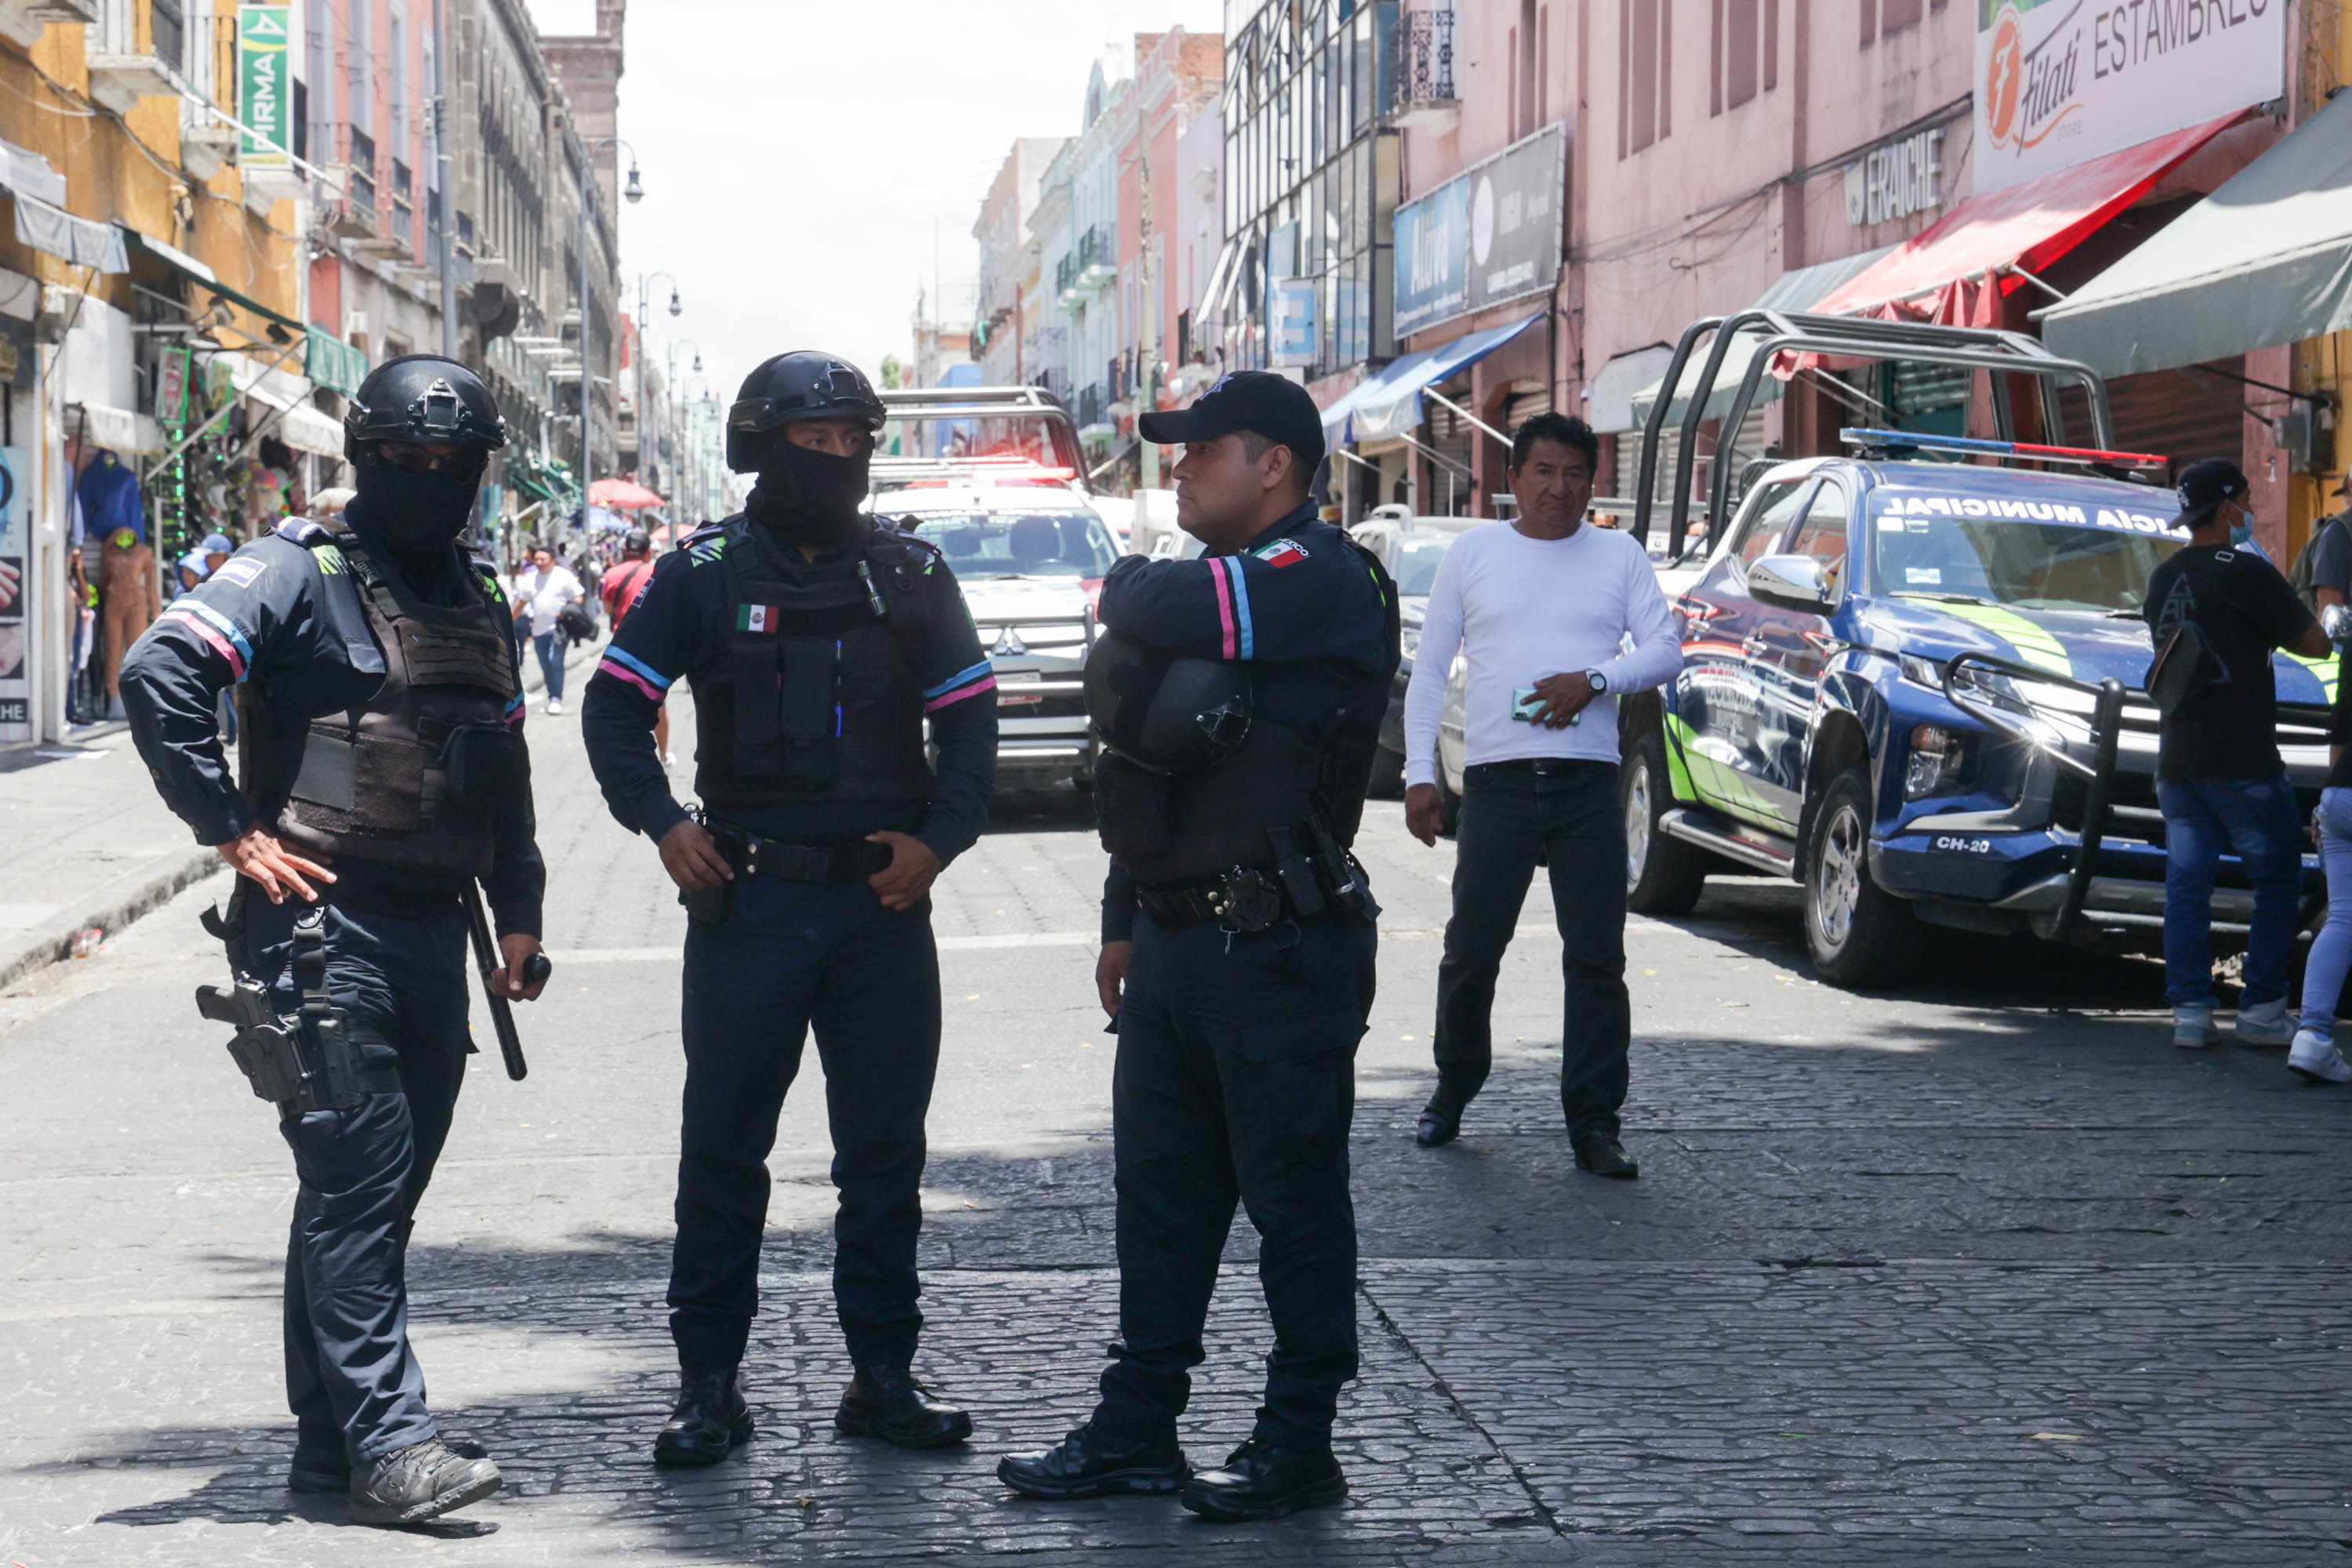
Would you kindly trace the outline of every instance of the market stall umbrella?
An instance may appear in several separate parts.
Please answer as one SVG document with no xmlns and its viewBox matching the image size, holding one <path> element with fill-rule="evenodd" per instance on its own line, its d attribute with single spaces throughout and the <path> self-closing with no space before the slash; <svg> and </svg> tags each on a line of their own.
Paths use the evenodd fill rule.
<svg viewBox="0 0 2352 1568">
<path fill-rule="evenodd" d="M 632 510 L 657 507 L 665 504 L 662 497 L 633 481 L 614 478 L 594 480 L 589 488 L 587 499 L 590 504 L 613 510 Z"/>
</svg>

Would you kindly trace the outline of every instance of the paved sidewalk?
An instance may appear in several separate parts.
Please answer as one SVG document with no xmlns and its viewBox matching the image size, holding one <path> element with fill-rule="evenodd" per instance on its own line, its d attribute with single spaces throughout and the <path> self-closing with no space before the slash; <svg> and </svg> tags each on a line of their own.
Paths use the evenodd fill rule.
<svg viewBox="0 0 2352 1568">
<path fill-rule="evenodd" d="M 126 725 L 118 721 L 78 728 L 65 743 L 0 747 L 0 991 L 52 963 L 67 960 L 75 934 L 95 927 L 109 937 L 218 867 L 219 862 L 163 805 L 137 754 Z M 572 699 L 576 702 L 601 641 L 572 647 L 565 659 Z M 534 695 L 544 689 L 536 660 L 525 651 L 524 689 Z"/>
</svg>

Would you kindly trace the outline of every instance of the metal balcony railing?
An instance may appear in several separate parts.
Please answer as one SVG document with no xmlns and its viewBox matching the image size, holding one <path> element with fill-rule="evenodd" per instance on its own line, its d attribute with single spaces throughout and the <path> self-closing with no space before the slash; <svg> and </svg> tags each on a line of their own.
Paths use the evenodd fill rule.
<svg viewBox="0 0 2352 1568">
<path fill-rule="evenodd" d="M 1391 118 L 1417 106 L 1451 105 L 1457 101 L 1454 70 L 1454 10 L 1449 3 L 1441 8 L 1410 11 L 1400 16 L 1395 28 L 1388 110 Z"/>
</svg>

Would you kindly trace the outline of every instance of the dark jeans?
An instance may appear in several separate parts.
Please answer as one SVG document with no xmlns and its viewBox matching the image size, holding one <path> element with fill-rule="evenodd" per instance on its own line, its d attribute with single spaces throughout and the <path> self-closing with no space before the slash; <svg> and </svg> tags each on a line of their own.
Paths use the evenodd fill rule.
<svg viewBox="0 0 2352 1568">
<path fill-rule="evenodd" d="M 1354 1058 L 1372 1001 L 1377 933 L 1370 921 L 1332 914 L 1255 935 L 1228 936 L 1215 924 L 1169 931 L 1140 915 L 1118 1021 L 1114 1118 L 1121 1340 L 1103 1377 L 1096 1422 L 1107 1434 L 1131 1438 L 1170 1438 L 1190 1396 L 1189 1370 L 1202 1362 L 1204 1323 L 1237 1202 L 1261 1235 L 1259 1275 L 1276 1334 L 1255 1435 L 1283 1447 L 1328 1448 L 1340 1387 L 1357 1373 L 1356 1234 L 1348 1177 Z"/>
<path fill-rule="evenodd" d="M 2219 858 L 2225 849 L 2235 851 L 2255 893 L 2242 976 L 2241 1006 L 2274 1001 L 2287 995 L 2302 884 L 2303 826 L 2297 797 L 2285 773 L 2244 780 L 2158 780 L 2158 800 L 2166 820 L 2168 856 L 2164 930 L 2167 1003 L 2175 1006 L 2212 1006 L 2211 900 Z"/>
<path fill-rule="evenodd" d="M 1625 839 L 1617 764 L 1577 760 L 1544 763 L 1541 773 L 1505 765 L 1467 769 L 1458 829 L 1452 905 L 1439 974 L 1433 1052 L 1443 1093 L 1464 1104 L 1482 1088 L 1492 1065 L 1490 1016 L 1500 963 L 1513 935 L 1539 851 L 1548 858 L 1565 978 L 1561 1100 L 1569 1132 L 1616 1134 L 1628 1085 L 1630 1003 L 1624 981 Z"/>
<path fill-rule="evenodd" d="M 921 1325 L 916 1259 L 927 1114 L 941 1037 L 939 969 L 928 908 L 893 914 L 863 882 L 829 888 L 745 876 L 730 883 L 730 908 L 718 925 L 691 924 L 685 946 L 683 1039 L 688 1068 L 670 1291 L 671 1328 L 682 1367 L 690 1373 L 733 1368 L 742 1357 L 757 1304 L 757 1274 L 770 1188 L 766 1160 L 812 1025 L 824 1069 L 838 1200 L 834 1280 L 838 1317 L 855 1363 L 905 1364 L 912 1356 Z"/>
<path fill-rule="evenodd" d="M 559 629 L 533 636 L 531 641 L 545 684 L 546 697 L 551 700 L 561 700 L 563 695 L 564 657 L 568 647 L 568 637 Z"/>
<path fill-rule="evenodd" d="M 469 1048 L 467 928 L 461 905 L 418 920 L 331 907 L 326 920 L 327 987 L 351 1015 L 394 1041 L 404 1093 L 374 1095 L 350 1111 L 320 1110 L 280 1123 L 299 1175 L 284 1282 L 284 1345 L 289 1399 L 304 1448 L 364 1463 L 436 1435 L 422 1373 L 407 1339 L 404 1257 L 415 1214 L 447 1135 Z M 299 1006 L 289 970 L 295 905 L 272 906 L 257 898 L 247 908 L 247 946 L 255 974 L 269 985 L 281 1013 Z"/>
</svg>

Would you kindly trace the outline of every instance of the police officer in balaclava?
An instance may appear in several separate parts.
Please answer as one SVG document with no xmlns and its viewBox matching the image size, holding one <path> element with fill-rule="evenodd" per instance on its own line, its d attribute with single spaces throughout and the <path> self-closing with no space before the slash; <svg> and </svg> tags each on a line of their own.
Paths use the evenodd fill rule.
<svg viewBox="0 0 2352 1568">
<path fill-rule="evenodd" d="M 239 551 L 167 611 L 132 649 L 122 681 L 134 741 L 168 805 L 239 874 L 226 921 L 207 917 L 236 970 L 267 993 L 231 1048 L 258 1095 L 276 1101 L 299 1177 L 285 1280 L 285 1359 L 297 1433 L 289 1484 L 295 1492 L 348 1492 L 355 1522 L 414 1524 L 488 1497 L 501 1479 L 481 1450 L 441 1436 L 405 1328 L 404 1254 L 413 1218 L 448 1131 L 469 1047 L 466 890 L 478 879 L 488 891 L 503 962 L 494 984 L 509 999 L 535 998 L 542 984 L 521 978 L 539 950 L 544 868 L 536 847 L 517 644 L 493 567 L 460 546 L 488 458 L 508 437 L 488 389 L 457 361 L 419 354 L 391 361 L 364 379 L 344 421 L 358 493 L 339 518 L 291 520 Z M 240 720 L 240 769 L 234 782 L 215 733 L 215 708 L 223 689 L 234 689 Z"/>
<path fill-rule="evenodd" d="M 684 1122 L 669 1307 L 683 1382 L 673 1415 L 654 1443 L 658 1464 L 709 1465 L 754 1434 L 738 1377 L 751 1332 L 769 1182 L 765 1161 L 812 1027 L 825 1078 L 839 1200 L 834 1289 L 855 1373 L 835 1415 L 839 1429 L 913 1448 L 956 1444 L 971 1431 L 967 1414 L 931 1397 L 910 1372 L 921 1321 L 915 1262 L 927 1115 L 940 1040 L 939 973 L 927 892 L 945 865 L 977 839 L 994 783 L 995 684 L 952 574 L 930 543 L 867 517 L 868 464 L 886 409 L 862 374 L 837 356 L 805 351 L 773 357 L 751 373 L 728 416 L 729 464 L 759 476 L 745 512 L 692 534 L 659 561 L 589 685 L 582 721 L 591 763 L 615 818 L 655 842 L 690 915 L 684 956 Z M 676 800 L 650 735 L 670 686 L 683 677 L 694 692 L 698 815 Z"/>
</svg>

